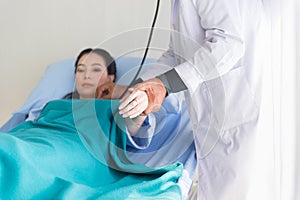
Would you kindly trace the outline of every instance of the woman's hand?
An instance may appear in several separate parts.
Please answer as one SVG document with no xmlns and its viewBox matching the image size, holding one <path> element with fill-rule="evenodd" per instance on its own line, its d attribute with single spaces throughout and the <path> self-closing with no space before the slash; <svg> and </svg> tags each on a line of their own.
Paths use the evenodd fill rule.
<svg viewBox="0 0 300 200">
<path fill-rule="evenodd" d="M 127 88 L 127 86 L 124 86 L 118 85 L 112 82 L 108 82 L 108 83 L 103 84 L 97 87 L 95 98 L 108 99 L 119 99 L 123 93 Z"/>
<path fill-rule="evenodd" d="M 133 88 L 129 88 L 127 93 L 125 95 L 120 101 L 121 103 L 119 107 L 119 112 L 124 118 L 128 117 L 131 118 L 135 118 L 143 113 L 143 112 L 148 106 L 148 97 L 145 91 L 139 90 Z"/>
<path fill-rule="evenodd" d="M 120 112 L 124 117 L 128 117 L 133 118 L 143 113 L 147 115 L 153 112 L 157 112 L 160 108 L 166 96 L 166 89 L 163 83 L 160 79 L 156 78 L 152 78 L 154 79 L 151 79 L 135 85 L 134 88 L 130 88 L 131 93 L 127 94 L 121 99 L 121 103 L 119 107 Z M 138 94 L 142 94 L 145 96 L 138 97 Z M 146 107 L 146 103 L 147 101 L 147 105 Z"/>
</svg>

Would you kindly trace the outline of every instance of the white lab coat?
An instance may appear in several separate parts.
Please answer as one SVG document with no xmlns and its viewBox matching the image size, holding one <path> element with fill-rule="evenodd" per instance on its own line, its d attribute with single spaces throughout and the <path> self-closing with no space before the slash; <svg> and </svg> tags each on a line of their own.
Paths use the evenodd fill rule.
<svg viewBox="0 0 300 200">
<path fill-rule="evenodd" d="M 174 0 L 171 19 L 172 29 L 169 48 L 158 61 L 168 66 L 174 67 L 188 89 L 185 94 L 190 116 L 193 124 L 198 161 L 199 184 L 198 191 L 198 199 L 205 200 L 243 200 L 247 198 L 251 173 L 251 160 L 254 152 L 255 130 L 259 116 L 260 98 L 260 80 L 262 67 L 261 62 L 264 47 L 261 29 L 264 17 L 263 6 L 261 0 Z M 150 70 L 141 76 L 143 80 L 156 76 L 170 68 L 160 66 Z"/>
</svg>

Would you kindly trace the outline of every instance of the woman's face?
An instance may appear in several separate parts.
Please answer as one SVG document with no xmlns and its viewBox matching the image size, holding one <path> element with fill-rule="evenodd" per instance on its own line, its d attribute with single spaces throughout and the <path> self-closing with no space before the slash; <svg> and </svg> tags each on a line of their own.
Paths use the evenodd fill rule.
<svg viewBox="0 0 300 200">
<path fill-rule="evenodd" d="M 97 54 L 93 53 L 89 53 L 84 55 L 79 59 L 77 67 L 75 76 L 76 84 L 76 88 L 79 94 L 80 98 L 80 99 L 84 99 L 95 98 L 95 96 L 96 90 L 98 86 L 107 82 L 110 81 L 107 70 L 106 65 L 105 59 L 101 56 Z"/>
</svg>

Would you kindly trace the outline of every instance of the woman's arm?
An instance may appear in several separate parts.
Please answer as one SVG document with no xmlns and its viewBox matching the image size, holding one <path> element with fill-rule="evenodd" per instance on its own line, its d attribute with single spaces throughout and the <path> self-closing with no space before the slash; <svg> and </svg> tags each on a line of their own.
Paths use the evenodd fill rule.
<svg viewBox="0 0 300 200">
<path fill-rule="evenodd" d="M 125 118 L 126 126 L 128 131 L 131 136 L 135 136 L 139 129 L 140 129 L 144 122 L 147 117 L 147 115 L 140 115 L 134 118 Z"/>
<path fill-rule="evenodd" d="M 156 119 L 154 115 L 150 114 L 146 116 L 141 116 L 137 118 L 132 119 L 128 118 L 125 119 L 126 123 L 127 132 L 127 136 L 128 140 L 127 141 L 127 145 L 139 149 L 144 149 L 148 147 L 152 140 L 153 135 L 156 128 Z"/>
<path fill-rule="evenodd" d="M 125 117 L 126 126 L 127 130 L 128 141 L 127 144 L 134 147 L 139 149 L 143 149 L 148 147 L 152 139 L 154 133 L 156 121 L 154 116 L 152 114 L 148 115 L 143 114 L 137 115 L 136 116 L 133 112 L 134 117 L 128 118 L 130 117 Z M 135 98 L 135 100 L 131 102 L 131 103 L 140 108 L 140 110 L 144 110 L 148 105 L 148 100 L 147 95 L 144 91 L 134 90 L 130 88 L 125 96 L 127 96 L 132 94 Z M 129 113 L 130 111 L 131 107 L 128 107 Z"/>
</svg>

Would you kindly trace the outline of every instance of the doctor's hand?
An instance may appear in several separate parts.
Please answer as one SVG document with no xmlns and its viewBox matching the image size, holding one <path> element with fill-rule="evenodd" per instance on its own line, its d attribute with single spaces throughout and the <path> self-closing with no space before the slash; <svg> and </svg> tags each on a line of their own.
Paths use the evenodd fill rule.
<svg viewBox="0 0 300 200">
<path fill-rule="evenodd" d="M 147 95 L 145 91 L 137 90 L 133 88 L 129 88 L 127 92 L 124 97 L 120 100 L 119 113 L 125 118 L 129 117 L 130 118 L 135 118 L 141 115 L 141 116 L 146 115 L 142 113 L 148 106 L 148 99 Z"/>
<path fill-rule="evenodd" d="M 160 79 L 156 78 L 154 78 L 138 84 L 134 85 L 134 90 L 140 91 L 144 91 L 147 95 L 148 99 L 148 106 L 144 109 L 146 110 L 141 110 L 141 108 L 135 108 L 133 104 L 134 103 L 131 104 L 129 108 L 127 108 L 128 103 L 132 102 L 136 100 L 134 93 L 131 94 L 126 96 L 121 99 L 121 104 L 119 107 L 121 113 L 127 113 L 122 110 L 126 109 L 130 110 L 137 115 L 143 113 L 147 115 L 153 112 L 157 112 L 160 108 L 166 96 L 166 89 L 163 83 Z M 137 100 L 138 104 L 139 100 Z M 129 116 L 131 115 L 126 115 Z"/>
<path fill-rule="evenodd" d="M 120 97 L 127 88 L 127 86 L 124 86 L 118 85 L 112 82 L 108 82 L 108 83 L 103 84 L 97 87 L 95 98 L 110 99 L 119 99 Z"/>
</svg>

